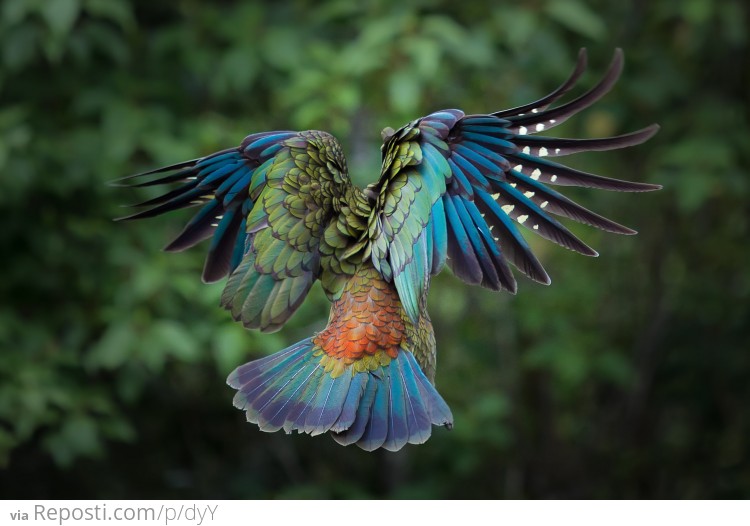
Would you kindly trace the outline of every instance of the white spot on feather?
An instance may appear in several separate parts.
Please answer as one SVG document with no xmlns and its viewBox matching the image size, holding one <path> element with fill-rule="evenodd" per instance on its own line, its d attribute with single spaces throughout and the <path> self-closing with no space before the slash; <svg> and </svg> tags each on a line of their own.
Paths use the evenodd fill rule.
<svg viewBox="0 0 750 526">
<path fill-rule="evenodd" d="M 517 221 L 521 224 L 522 224 L 528 219 L 528 215 L 524 214 L 525 215 L 518 216 Z"/>
<path fill-rule="evenodd" d="M 523 126 L 522 125 L 519 129 L 519 134 L 522 135 L 526 135 L 527 133 L 527 128 Z"/>
<path fill-rule="evenodd" d="M 196 180 L 197 178 L 197 176 L 190 176 L 186 178 L 189 180 Z"/>
<path fill-rule="evenodd" d="M 531 178 L 535 180 L 538 180 L 541 174 L 541 173 L 540 169 L 537 168 L 536 170 L 535 168 L 531 175 Z"/>
<path fill-rule="evenodd" d="M 560 150 L 560 148 L 556 148 L 555 150 L 555 154 L 559 154 Z"/>
<path fill-rule="evenodd" d="M 548 152 L 546 148 L 545 147 L 541 147 L 540 149 L 539 147 L 539 156 L 542 157 L 547 156 L 548 154 Z"/>
<path fill-rule="evenodd" d="M 556 175 L 552 175 L 550 179 L 552 181 L 550 182 L 555 182 L 557 180 L 557 176 Z"/>
<path fill-rule="evenodd" d="M 218 215 L 214 218 L 221 220 L 223 217 L 223 215 Z"/>
<path fill-rule="evenodd" d="M 521 172 L 523 169 L 523 165 L 519 164 L 520 165 L 516 165 L 513 169 L 516 171 Z"/>
<path fill-rule="evenodd" d="M 531 153 L 530 152 L 530 148 L 531 147 L 527 146 L 523 148 L 522 153 L 527 154 Z"/>
<path fill-rule="evenodd" d="M 535 108 L 531 110 L 532 113 L 536 113 L 539 111 L 537 110 L 539 109 Z"/>
<path fill-rule="evenodd" d="M 541 123 L 540 123 L 536 125 L 536 131 L 539 132 L 544 130 L 545 129 L 545 125 Z"/>
<path fill-rule="evenodd" d="M 504 205 L 503 207 L 502 205 L 502 210 L 507 214 L 509 215 L 514 209 L 514 205 Z"/>
<path fill-rule="evenodd" d="M 525 197 L 530 198 L 534 196 L 535 194 L 536 193 L 532 191 L 528 191 L 524 193 L 524 195 Z"/>
<path fill-rule="evenodd" d="M 553 124 L 557 122 L 556 121 L 555 119 L 550 119 L 550 120 L 549 122 Z"/>
<path fill-rule="evenodd" d="M 211 223 L 211 226 L 214 227 L 218 227 L 218 223 Z"/>
<path fill-rule="evenodd" d="M 540 229 L 539 228 L 539 225 L 535 225 L 537 224 L 533 225 L 533 229 L 536 230 Z"/>
<path fill-rule="evenodd" d="M 544 208 L 548 205 L 548 201 L 544 201 L 540 206 L 542 207 L 540 208 Z"/>
<path fill-rule="evenodd" d="M 494 193 L 496 194 L 491 194 L 491 196 L 493 200 L 496 200 L 500 197 L 500 193 Z"/>
<path fill-rule="evenodd" d="M 516 187 L 516 183 L 510 183 L 510 185 L 513 189 L 514 188 Z"/>
</svg>

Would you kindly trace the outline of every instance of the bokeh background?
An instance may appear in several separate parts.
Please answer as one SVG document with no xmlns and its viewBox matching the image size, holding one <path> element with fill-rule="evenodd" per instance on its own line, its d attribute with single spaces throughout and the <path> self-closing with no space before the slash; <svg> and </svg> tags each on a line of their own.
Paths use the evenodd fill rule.
<svg viewBox="0 0 750 526">
<path fill-rule="evenodd" d="M 365 0 L 246 2 L 80 0 L 4 0 L 0 8 L 0 467 L 0 496 L 35 498 L 601 498 L 750 498 L 750 173 L 749 6 L 742 0 L 634 1 L 539 0 L 524 2 Z M 119 206 L 149 197 L 149 192 L 108 187 L 110 179 L 234 146 L 248 133 L 273 129 L 323 129 L 334 133 L 345 146 L 353 179 L 363 185 L 378 177 L 380 130 L 447 106 L 483 113 L 529 102 L 556 87 L 572 69 L 579 46 L 589 48 L 590 68 L 581 85 L 596 83 L 618 45 L 626 51 L 625 75 L 607 99 L 554 131 L 557 135 L 587 137 L 627 132 L 658 121 L 663 130 L 647 144 L 629 150 L 574 156 L 571 165 L 605 175 L 665 185 L 661 193 L 627 194 L 586 190 L 567 193 L 582 203 L 640 231 L 639 236 L 621 237 L 573 225 L 573 230 L 603 254 L 592 260 L 532 239 L 554 282 L 548 288 L 523 279 L 517 297 L 464 286 L 446 272 L 434 281 L 429 304 L 439 343 L 438 387 L 455 414 L 455 430 L 436 429 L 429 443 L 394 454 L 339 447 L 330 438 L 261 433 L 233 408 L 225 377 L 235 366 L 298 341 L 324 326 L 328 305 L 318 287 L 282 333 L 262 335 L 245 331 L 217 306 L 222 285 L 199 283 L 204 247 L 178 255 L 160 252 L 190 213 L 130 225 L 111 222 L 127 211 Z"/>
</svg>

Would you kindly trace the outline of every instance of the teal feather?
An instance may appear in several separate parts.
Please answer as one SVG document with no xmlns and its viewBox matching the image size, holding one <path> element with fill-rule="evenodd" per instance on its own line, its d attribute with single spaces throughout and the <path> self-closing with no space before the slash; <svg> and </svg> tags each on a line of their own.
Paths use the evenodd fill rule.
<svg viewBox="0 0 750 526">
<path fill-rule="evenodd" d="M 461 157 L 459 156 L 454 156 L 454 158 L 449 159 L 448 162 L 451 168 L 453 180 L 457 186 L 455 188 L 457 193 L 467 198 L 472 198 L 474 193 L 473 187 L 469 181 L 462 168 L 456 163 L 460 161 L 466 171 L 472 173 L 473 178 L 482 177 L 479 171 Z"/>
<path fill-rule="evenodd" d="M 234 185 L 236 181 L 242 178 L 249 170 L 242 170 L 245 166 L 239 158 L 238 160 L 217 170 L 201 182 L 199 186 L 210 186 L 211 183 L 218 182 L 219 184 L 215 191 L 216 195 L 223 195 Z"/>
<path fill-rule="evenodd" d="M 409 443 L 417 444 L 424 443 L 431 435 L 432 422 L 425 406 L 425 402 L 420 394 L 417 377 L 409 362 L 409 356 L 404 360 L 398 362 L 398 377 L 395 383 L 402 383 L 405 400 L 406 418 L 408 426 L 408 439 Z"/>
<path fill-rule="evenodd" d="M 290 406 L 283 424 L 283 428 L 288 434 L 295 430 L 301 433 L 304 427 L 307 413 L 313 400 L 317 393 L 320 380 L 325 373 L 323 368 L 319 363 L 306 375 L 304 385 L 302 389 L 298 390 L 290 400 Z"/>
<path fill-rule="evenodd" d="M 409 441 L 409 426 L 407 420 L 408 416 L 406 402 L 406 394 L 401 377 L 402 370 L 398 363 L 394 360 L 395 367 L 390 368 L 388 388 L 389 413 L 388 422 L 388 430 L 387 435 L 382 447 L 387 450 L 392 451 L 398 451 Z"/>
<path fill-rule="evenodd" d="M 350 388 L 352 381 L 352 373 L 347 374 L 345 373 L 333 379 L 329 374 L 324 375 L 316 397 L 311 405 L 311 409 L 306 419 L 305 432 L 314 436 L 330 430 L 331 427 L 335 424 L 342 412 L 344 403 Z"/>
<path fill-rule="evenodd" d="M 360 403 L 365 393 L 371 375 L 366 373 L 360 373 L 353 375 L 347 396 L 343 404 L 341 413 L 337 420 L 331 428 L 331 431 L 338 433 L 343 432 L 351 428 L 355 420 Z"/>
<path fill-rule="evenodd" d="M 236 160 L 240 158 L 236 149 L 231 149 L 231 150 L 218 153 L 201 159 L 195 165 L 200 169 L 198 174 L 203 177 L 216 170 L 215 164 Z"/>
<path fill-rule="evenodd" d="M 374 399 L 370 408 L 367 424 L 361 438 L 357 441 L 357 445 L 361 448 L 367 451 L 372 451 L 381 447 L 384 443 L 388 433 L 389 414 L 390 376 L 386 374 L 377 385 Z"/>
<path fill-rule="evenodd" d="M 470 202 L 465 202 L 460 196 L 456 196 L 451 199 L 458 214 L 460 220 L 465 229 L 475 257 L 482 269 L 482 273 L 481 284 L 497 291 L 501 288 L 497 271 L 493 263 L 493 259 L 488 251 L 488 248 L 483 240 L 478 227 L 467 210 L 467 204 L 474 205 Z M 484 224 L 483 220 L 480 224 Z M 492 245 L 494 248 L 494 241 Z"/>
<path fill-rule="evenodd" d="M 371 409 L 374 402 L 376 393 L 382 380 L 378 377 L 371 373 L 359 373 L 368 376 L 368 382 L 359 402 L 353 422 L 350 427 L 341 432 L 333 434 L 333 438 L 340 444 L 345 446 L 356 443 L 361 439 L 367 427 L 370 417 Z"/>
<path fill-rule="evenodd" d="M 309 381 L 311 374 L 315 369 L 315 362 L 307 349 L 302 349 L 297 359 L 287 361 L 283 370 L 274 370 L 275 375 L 271 381 L 255 393 L 253 403 L 246 409 L 248 421 L 258 424 L 261 430 L 269 432 L 278 431 L 283 425 L 291 401 L 299 390 Z"/>
<path fill-rule="evenodd" d="M 432 275 L 439 273 L 445 265 L 447 252 L 447 228 L 443 200 L 439 199 L 432 208 L 430 222 L 433 234 L 433 250 L 431 272 Z"/>
<path fill-rule="evenodd" d="M 482 269 L 478 261 L 465 227 L 456 209 L 455 204 L 448 194 L 442 199 L 445 209 L 448 228 L 448 235 L 449 241 L 448 246 L 449 266 L 458 277 L 467 283 L 476 284 L 481 283 L 483 275 Z"/>
</svg>

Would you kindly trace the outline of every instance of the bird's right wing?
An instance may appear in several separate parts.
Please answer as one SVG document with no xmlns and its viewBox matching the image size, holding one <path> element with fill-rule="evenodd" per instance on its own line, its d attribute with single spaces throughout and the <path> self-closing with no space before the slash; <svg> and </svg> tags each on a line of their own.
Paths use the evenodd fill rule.
<svg viewBox="0 0 750 526">
<path fill-rule="evenodd" d="M 521 225 L 531 232 L 584 255 L 595 256 L 595 252 L 552 216 L 560 216 L 614 233 L 635 234 L 632 230 L 586 209 L 546 185 L 576 186 L 635 192 L 659 189 L 654 185 L 611 179 L 569 168 L 548 159 L 579 152 L 617 149 L 642 143 L 655 134 L 659 126 L 653 125 L 631 134 L 599 139 L 574 139 L 531 136 L 558 125 L 595 102 L 612 88 L 622 69 L 622 52 L 617 50 L 607 74 L 593 89 L 568 103 L 549 109 L 550 105 L 571 89 L 585 68 L 586 56 L 582 49 L 575 71 L 559 88 L 540 100 L 514 109 L 479 115 L 465 115 L 461 110 L 443 110 L 411 122 L 388 137 L 383 144 L 383 162 L 380 180 L 371 190 L 378 196 L 369 223 L 366 241 L 374 264 L 386 278 L 394 281 L 406 310 L 415 322 L 430 278 L 447 263 L 456 275 L 465 282 L 515 292 L 517 286 L 508 262 L 535 281 L 549 284 L 550 278 L 515 225 Z"/>
<path fill-rule="evenodd" d="M 180 182 L 180 186 L 156 198 L 137 205 L 148 208 L 123 219 L 136 219 L 156 216 L 176 209 L 200 205 L 199 211 L 166 250 L 179 251 L 189 248 L 208 237 L 212 238 L 203 274 L 204 281 L 211 282 L 230 275 L 222 296 L 222 305 L 247 327 L 270 331 L 279 329 L 301 304 L 316 279 L 320 279 L 329 297 L 336 297 L 356 266 L 341 255 L 365 230 L 370 208 L 362 193 L 350 183 L 339 142 L 329 134 L 317 131 L 294 132 L 282 131 L 248 135 L 239 147 L 131 177 L 160 173 L 170 173 L 156 180 L 134 185 L 145 186 Z"/>
</svg>

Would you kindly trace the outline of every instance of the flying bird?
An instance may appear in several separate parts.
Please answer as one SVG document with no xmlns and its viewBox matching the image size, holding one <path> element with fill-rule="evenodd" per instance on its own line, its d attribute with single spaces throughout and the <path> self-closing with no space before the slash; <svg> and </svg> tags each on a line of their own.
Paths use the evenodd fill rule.
<svg viewBox="0 0 750 526">
<path fill-rule="evenodd" d="M 436 343 L 426 304 L 431 278 L 447 266 L 465 283 L 516 293 L 517 286 L 511 265 L 532 280 L 549 285 L 550 278 L 517 227 L 582 254 L 595 257 L 597 253 L 568 230 L 556 216 L 622 235 L 637 232 L 580 206 L 549 186 L 573 186 L 632 192 L 657 190 L 657 185 L 613 179 L 572 169 L 550 159 L 580 152 L 612 150 L 641 144 L 658 132 L 655 124 L 636 132 L 608 138 L 578 139 L 538 136 L 596 102 L 612 88 L 622 71 L 623 55 L 619 48 L 601 82 L 570 102 L 553 105 L 572 89 L 587 66 L 586 52 L 582 49 L 570 78 L 548 95 L 527 105 L 487 114 L 468 114 L 456 109 L 441 110 L 417 119 L 396 130 L 384 129 L 380 178 L 362 190 L 351 183 L 340 143 L 323 131 L 274 131 L 250 134 L 236 147 L 129 177 L 136 187 L 180 183 L 175 189 L 137 205 L 143 210 L 121 219 L 142 219 L 197 205 L 200 209 L 165 251 L 183 251 L 211 237 L 202 277 L 206 283 L 228 277 L 220 304 L 248 329 L 278 331 L 299 307 L 317 279 L 332 303 L 328 325 L 320 332 L 277 353 L 239 366 L 228 376 L 228 384 L 237 391 L 233 403 L 264 431 L 296 431 L 316 435 L 328 432 L 342 445 L 354 444 L 367 451 L 383 448 L 393 451 L 429 440 L 433 425 L 452 428 L 452 412 L 435 387 Z M 139 178 L 162 173 L 154 180 Z"/>
</svg>

